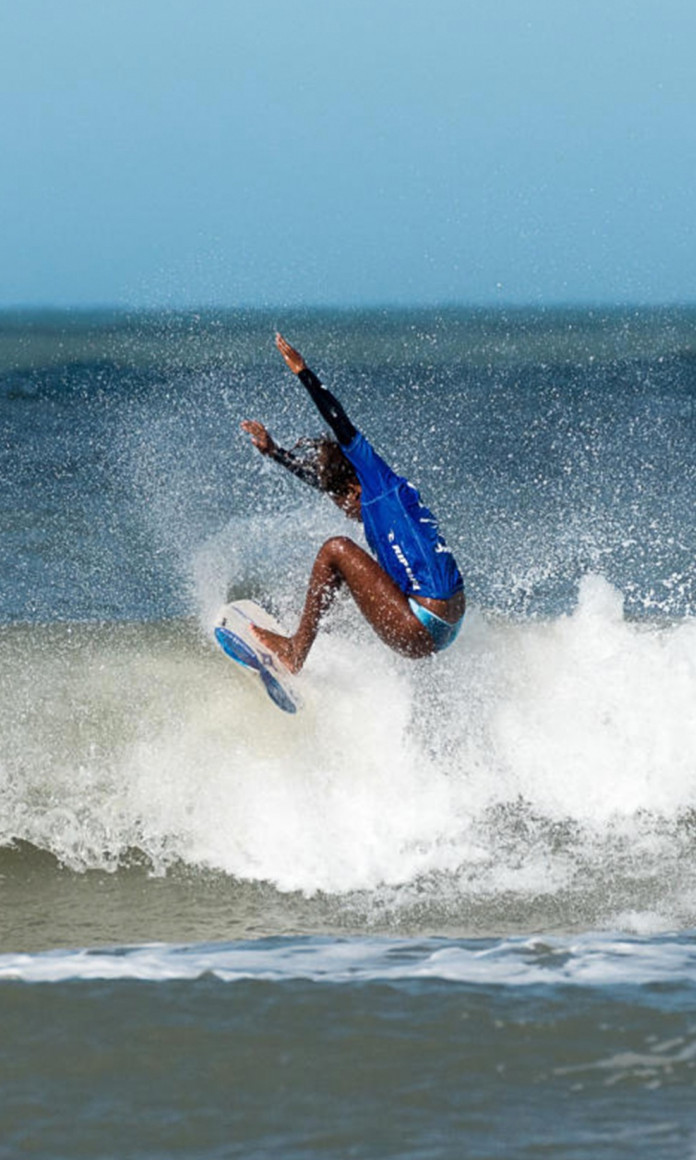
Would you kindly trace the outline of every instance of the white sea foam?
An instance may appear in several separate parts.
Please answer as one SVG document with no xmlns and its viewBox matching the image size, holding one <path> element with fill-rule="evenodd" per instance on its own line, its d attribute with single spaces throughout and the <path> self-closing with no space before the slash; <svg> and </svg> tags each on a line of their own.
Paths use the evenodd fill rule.
<svg viewBox="0 0 696 1160">
<path fill-rule="evenodd" d="M 209 975 L 227 983 L 251 979 L 270 981 L 305 980 L 322 983 L 349 984 L 372 982 L 439 981 L 480 986 L 562 986 L 642 988 L 656 984 L 669 984 L 672 989 L 696 986 L 696 942 L 685 935 L 644 940 L 592 933 L 573 938 L 526 937 L 497 940 L 296 939 L 290 938 L 238 943 L 200 944 L 175 946 L 160 944 L 97 950 L 58 950 L 33 954 L 0 954 L 0 981 L 51 983 L 73 980 L 132 980 L 149 981 L 190 980 Z"/>
<path fill-rule="evenodd" d="M 431 661 L 416 664 L 394 657 L 372 636 L 349 601 L 340 606 L 313 650 L 303 680 L 306 709 L 295 719 L 279 713 L 196 628 L 171 626 L 7 630 L 2 647 L 2 842 L 23 839 L 52 852 L 70 866 L 115 868 L 133 847 L 144 852 L 158 871 L 175 861 L 305 893 L 392 892 L 413 901 L 447 897 L 462 902 L 476 893 L 546 895 L 572 888 L 582 867 L 595 864 L 597 884 L 616 873 L 636 880 L 653 870 L 663 876 L 662 898 L 616 902 L 613 911 L 664 912 L 663 901 L 677 886 L 694 903 L 694 885 L 684 868 L 692 864 L 689 818 L 696 802 L 696 621 L 650 629 L 623 620 L 620 594 L 598 575 L 584 579 L 575 613 L 547 622 L 490 620 L 473 610 L 455 647 Z"/>
</svg>

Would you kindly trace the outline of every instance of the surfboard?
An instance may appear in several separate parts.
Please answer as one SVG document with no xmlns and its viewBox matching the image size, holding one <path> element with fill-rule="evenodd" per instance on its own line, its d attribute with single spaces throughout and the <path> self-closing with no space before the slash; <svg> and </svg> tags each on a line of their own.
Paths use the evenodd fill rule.
<svg viewBox="0 0 696 1160">
<path fill-rule="evenodd" d="M 295 685 L 297 680 L 261 643 L 251 632 L 252 624 L 284 635 L 284 630 L 274 617 L 254 601 L 240 600 L 225 605 L 219 610 L 214 629 L 214 636 L 221 649 L 259 684 L 263 687 L 273 703 L 286 712 L 295 714 L 301 704 Z"/>
</svg>

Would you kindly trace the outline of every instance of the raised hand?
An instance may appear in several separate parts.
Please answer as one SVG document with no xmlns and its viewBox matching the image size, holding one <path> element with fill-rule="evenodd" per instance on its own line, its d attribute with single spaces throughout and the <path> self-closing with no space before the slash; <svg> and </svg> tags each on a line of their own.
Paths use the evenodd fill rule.
<svg viewBox="0 0 696 1160">
<path fill-rule="evenodd" d="M 280 333 L 276 333 L 275 343 L 284 360 L 289 368 L 293 373 L 298 374 L 307 367 L 304 359 L 299 352 L 290 345 L 283 337 Z"/>
<path fill-rule="evenodd" d="M 263 424 L 256 420 L 243 420 L 240 425 L 242 430 L 249 434 L 253 445 L 264 455 L 272 454 L 276 448 L 275 444 L 269 433 Z"/>
</svg>

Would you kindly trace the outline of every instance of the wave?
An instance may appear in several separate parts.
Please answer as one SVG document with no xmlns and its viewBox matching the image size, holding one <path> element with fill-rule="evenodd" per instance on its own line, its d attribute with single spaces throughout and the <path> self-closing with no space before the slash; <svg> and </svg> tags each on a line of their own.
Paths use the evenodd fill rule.
<svg viewBox="0 0 696 1160">
<path fill-rule="evenodd" d="M 342 984 L 430 982 L 439 981 L 476 986 L 622 988 L 624 999 L 629 988 L 639 989 L 633 1000 L 659 1005 L 659 995 L 645 994 L 645 987 L 669 984 L 669 1004 L 674 1005 L 674 991 L 687 986 L 692 997 L 696 979 L 696 949 L 692 935 L 630 938 L 601 933 L 590 933 L 572 938 L 532 937 L 485 940 L 443 940 L 277 938 L 231 943 L 181 945 L 153 944 L 134 947 L 51 951 L 34 954 L 0 954 L 0 981 L 52 983 L 74 980 L 134 980 L 154 982 L 196 979 L 209 976 L 228 983 L 252 979 L 273 982 L 305 980 L 317 983 Z"/>
<path fill-rule="evenodd" d="M 5 628 L 0 651 L 2 755 L 0 759 L 0 844 L 29 843 L 75 870 L 118 870 L 138 852 L 158 874 L 177 864 L 312 895 L 379 897 L 381 905 L 467 904 L 484 896 L 515 899 L 598 891 L 615 910 L 667 908 L 688 924 L 696 898 L 693 855 L 696 818 L 696 621 L 649 627 L 624 620 L 621 594 L 599 576 L 587 576 L 572 614 L 545 621 L 495 620 L 473 610 L 455 647 L 432 661 L 414 664 L 389 654 L 361 622 L 350 601 L 340 606 L 314 648 L 303 681 L 306 709 L 295 719 L 279 713 L 212 645 L 201 623 Z"/>
</svg>

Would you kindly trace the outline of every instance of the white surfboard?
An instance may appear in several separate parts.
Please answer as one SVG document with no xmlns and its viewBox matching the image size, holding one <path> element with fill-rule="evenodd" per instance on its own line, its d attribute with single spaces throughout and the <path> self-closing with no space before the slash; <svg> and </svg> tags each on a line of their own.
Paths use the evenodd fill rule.
<svg viewBox="0 0 696 1160">
<path fill-rule="evenodd" d="M 251 600 L 239 600 L 223 606 L 218 613 L 214 629 L 215 638 L 220 647 L 255 680 L 264 687 L 271 700 L 282 710 L 289 713 L 296 713 L 301 703 L 296 688 L 296 679 L 282 664 L 251 632 L 251 626 L 255 625 L 282 634 L 284 630 L 270 613 Z"/>
</svg>

